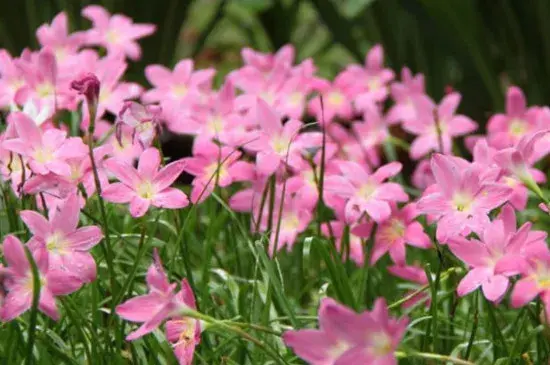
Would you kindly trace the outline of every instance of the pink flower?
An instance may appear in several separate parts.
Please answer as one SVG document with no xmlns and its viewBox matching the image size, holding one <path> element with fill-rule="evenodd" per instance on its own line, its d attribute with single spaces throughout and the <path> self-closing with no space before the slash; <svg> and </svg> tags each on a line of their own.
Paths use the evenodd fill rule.
<svg viewBox="0 0 550 365">
<path fill-rule="evenodd" d="M 372 312 L 366 311 L 358 314 L 329 298 L 324 298 L 321 302 L 319 313 L 319 330 L 308 329 L 295 331 L 288 331 L 283 334 L 283 339 L 286 345 L 292 348 L 298 356 L 312 365 L 361 364 L 374 364 L 387 365 L 396 363 L 394 352 L 405 333 L 408 320 L 404 318 L 397 320 L 389 316 L 388 310 L 384 299 L 376 299 Z"/>
<path fill-rule="evenodd" d="M 525 96 L 520 88 L 513 86 L 508 89 L 506 100 L 506 114 L 496 114 L 489 119 L 487 126 L 487 134 L 490 145 L 498 149 L 514 146 L 524 135 L 531 133 L 539 129 L 537 118 L 538 110 L 535 108 L 527 108 Z"/>
<path fill-rule="evenodd" d="M 134 132 L 133 128 L 124 124 L 120 124 L 118 127 L 118 136 L 112 135 L 105 144 L 110 147 L 110 155 L 117 159 L 132 165 L 134 161 L 140 156 L 144 149 L 138 140 L 133 138 Z"/>
<path fill-rule="evenodd" d="M 527 265 L 521 269 L 522 278 L 517 281 L 511 295 L 511 305 L 516 308 L 527 304 L 539 295 L 545 307 L 547 321 L 550 317 L 550 252 L 545 245 L 537 245 L 527 253 Z"/>
<path fill-rule="evenodd" d="M 249 150 L 257 152 L 256 165 L 259 173 L 266 175 L 272 175 L 282 165 L 286 163 L 291 166 L 296 165 L 296 159 L 299 158 L 294 140 L 297 136 L 302 126 L 301 122 L 297 120 L 290 120 L 283 125 L 281 123 L 281 119 L 271 107 L 261 99 L 257 99 L 257 117 L 261 128 L 256 139 L 244 146 Z"/>
<path fill-rule="evenodd" d="M 318 89 L 320 96 L 316 97 L 309 102 L 309 110 L 316 118 L 319 124 L 328 124 L 336 117 L 346 120 L 352 119 L 353 111 L 351 100 L 351 94 L 349 90 L 349 80 L 345 80 L 344 74 L 340 74 L 335 79 L 333 83 L 323 80 L 317 83 L 316 89 Z M 323 99 L 323 103 L 321 106 L 321 96 Z"/>
<path fill-rule="evenodd" d="M 178 178 L 184 168 L 184 162 L 180 160 L 172 162 L 159 170 L 161 159 L 159 151 L 154 148 L 149 148 L 143 152 L 140 157 L 137 170 L 127 163 L 112 158 L 104 162 L 105 167 L 114 174 L 120 182 L 111 184 L 104 189 L 102 195 L 105 200 L 115 203 L 130 203 L 129 209 L 132 217 L 140 217 L 144 215 L 151 205 L 161 208 L 174 209 L 179 209 L 188 205 L 188 199 L 182 191 L 169 186 Z"/>
<path fill-rule="evenodd" d="M 423 190 L 429 186 L 435 183 L 435 180 L 431 170 L 430 162 L 427 158 L 418 162 L 412 175 L 412 185 L 418 189 Z"/>
<path fill-rule="evenodd" d="M 159 128 L 159 121 L 161 110 L 157 105 L 148 105 L 144 106 L 138 103 L 131 101 L 126 101 L 118 116 L 117 129 L 117 133 L 119 133 L 118 129 L 122 123 L 123 124 L 132 127 L 137 138 L 144 148 L 150 147 L 156 135 Z"/>
<path fill-rule="evenodd" d="M 365 121 L 352 123 L 352 128 L 357 138 L 364 150 L 364 152 L 371 166 L 380 166 L 380 158 L 378 150 L 379 148 L 386 140 L 390 135 L 387 122 L 383 117 L 378 107 L 365 109 L 363 120 Z"/>
<path fill-rule="evenodd" d="M 66 138 L 66 132 L 56 129 L 48 129 L 44 132 L 30 119 L 25 114 L 18 112 L 12 112 L 9 117 L 9 123 L 13 123 L 19 137 L 3 141 L 2 146 L 6 149 L 19 154 L 27 158 L 29 166 L 34 173 L 44 175 L 52 172 L 56 174 L 68 176 L 72 172 L 66 160 L 72 157 L 85 156 L 87 152 L 87 148 L 79 137 L 74 137 Z"/>
<path fill-rule="evenodd" d="M 31 308 L 34 284 L 31 266 L 26 256 L 23 244 L 14 235 L 7 235 L 3 242 L 3 253 L 8 267 L 2 270 L 5 277 L 4 284 L 7 294 L 0 312 L 0 319 L 7 322 L 16 318 Z M 40 287 L 39 310 L 55 320 L 59 319 L 59 314 L 55 300 L 55 296 L 66 295 L 76 291 L 81 285 L 81 281 L 75 276 L 67 272 L 49 268 L 48 255 L 43 252 L 35 251 L 32 255 L 39 272 Z"/>
<path fill-rule="evenodd" d="M 462 96 L 458 93 L 451 93 L 444 97 L 439 106 L 437 106 L 428 98 L 418 99 L 418 117 L 413 120 L 408 120 L 403 122 L 403 128 L 407 131 L 417 136 L 411 145 L 410 156 L 415 160 L 420 158 L 432 151 L 436 151 L 446 154 L 450 154 L 452 146 L 452 138 L 465 135 L 473 131 L 477 128 L 477 124 L 468 117 L 461 115 L 455 115 L 456 110 Z"/>
<path fill-rule="evenodd" d="M 68 56 L 77 52 L 79 48 L 83 45 L 86 39 L 86 36 L 84 32 L 76 32 L 69 35 L 68 28 L 68 20 L 66 12 L 61 12 L 55 16 L 55 17 L 50 24 L 44 24 L 37 29 L 36 34 L 38 40 L 41 46 L 50 48 L 53 51 L 58 62 L 63 62 L 66 58 Z"/>
<path fill-rule="evenodd" d="M 10 54 L 5 49 L 0 49 L 0 68 L 1 72 L 0 83 L 0 108 L 5 108 L 15 104 L 15 97 L 17 93 L 25 84 L 23 72 L 17 65 L 17 60 L 12 58 Z"/>
<path fill-rule="evenodd" d="M 406 297 L 412 294 L 421 287 L 427 286 L 429 283 L 426 273 L 422 267 L 418 266 L 410 266 L 406 265 L 402 266 L 397 265 L 393 265 L 386 268 L 391 274 L 400 278 L 404 280 L 409 281 L 413 283 L 418 284 L 418 288 L 408 291 L 405 295 Z M 403 303 L 403 308 L 409 308 L 413 307 L 420 302 L 425 301 L 425 306 L 429 307 L 431 302 L 430 295 L 425 292 L 420 292 L 415 295 Z"/>
<path fill-rule="evenodd" d="M 410 121 L 418 118 L 418 99 L 425 97 L 424 75 L 420 74 L 413 76 L 410 70 L 406 66 L 402 70 L 401 75 L 402 83 L 396 82 L 391 85 L 391 94 L 395 103 L 388 112 L 387 117 L 388 122 L 392 123 Z"/>
<path fill-rule="evenodd" d="M 109 54 L 122 54 L 127 56 L 133 60 L 138 60 L 141 56 L 141 49 L 136 40 L 150 35 L 155 32 L 156 27 L 152 24 L 134 24 L 130 18 L 120 14 L 115 14 L 111 16 L 105 8 L 97 5 L 91 5 L 86 7 L 82 11 L 82 15 L 93 22 L 93 28 L 87 32 L 87 43 L 94 45 L 99 45 L 105 47 Z"/>
<path fill-rule="evenodd" d="M 353 87 L 353 93 L 356 97 L 355 102 L 357 109 L 362 110 L 372 107 L 377 103 L 384 101 L 388 95 L 388 83 L 392 81 L 395 76 L 392 70 L 384 67 L 384 52 L 382 46 L 377 44 L 371 48 L 366 56 L 364 68 L 358 65 L 352 65 L 347 67 L 343 74 L 346 82 Z"/>
<path fill-rule="evenodd" d="M 426 249 L 432 247 L 431 241 L 429 237 L 425 232 L 421 224 L 414 220 L 420 213 L 414 204 L 410 204 L 399 210 L 392 204 L 392 215 L 386 220 L 379 224 L 377 228 L 374 243 L 374 247 L 371 256 L 370 264 L 374 265 L 387 251 L 395 264 L 402 265 L 406 264 L 406 252 L 405 245 L 408 244 L 419 248 Z"/>
<path fill-rule="evenodd" d="M 40 254 L 49 256 L 49 269 L 64 271 L 77 277 L 84 283 L 92 282 L 96 277 L 96 264 L 93 257 L 89 251 L 102 240 L 103 235 L 99 227 L 93 226 L 82 227 L 77 229 L 80 210 L 78 197 L 72 194 L 59 209 L 51 213 L 49 220 L 34 211 L 26 210 L 21 212 L 21 217 L 33 235 L 28 244 L 33 251 L 44 251 Z"/>
<path fill-rule="evenodd" d="M 512 191 L 509 187 L 496 183 L 490 179 L 483 180 L 483 172 L 459 158 L 438 154 L 434 154 L 431 161 L 431 169 L 437 183 L 426 190 L 424 196 L 419 200 L 417 207 L 420 212 L 431 215 L 437 220 L 437 239 L 441 242 L 446 242 L 448 238 L 463 234 L 467 234 L 472 231 L 480 234 L 484 226 L 489 223 L 489 212 L 506 202 L 509 198 Z"/>
<path fill-rule="evenodd" d="M 357 163 L 342 161 L 339 166 L 342 175 L 332 175 L 327 177 L 325 181 L 325 189 L 329 192 L 333 193 L 347 200 L 345 209 L 346 219 L 349 221 L 355 221 L 365 213 L 376 222 L 381 222 L 387 219 L 391 214 L 391 202 L 404 202 L 408 200 L 408 196 L 399 184 L 390 182 L 384 182 L 385 180 L 398 174 L 403 166 L 399 162 L 393 162 L 382 166 L 377 170 L 371 174 L 363 167 Z"/>
<path fill-rule="evenodd" d="M 262 73 L 267 75 L 275 70 L 289 71 L 292 66 L 295 55 L 295 51 L 293 45 L 285 45 L 274 54 L 258 52 L 249 48 L 242 48 L 241 55 L 246 66 L 254 69 Z"/>
<path fill-rule="evenodd" d="M 240 152 L 229 147 L 218 146 L 212 141 L 199 139 L 195 141 L 193 148 L 193 157 L 184 158 L 184 166 L 183 170 L 194 176 L 193 187 L 191 194 L 191 200 L 194 204 L 205 200 L 213 191 L 216 185 L 222 187 L 226 187 L 232 184 L 234 180 L 234 176 L 238 176 L 243 169 L 249 168 L 246 163 L 237 161 L 242 156 Z"/>
<path fill-rule="evenodd" d="M 364 244 L 363 239 L 370 237 L 372 231 L 373 225 L 370 221 L 366 223 L 362 223 L 350 228 L 349 241 L 349 258 L 358 266 L 363 266 L 365 258 L 364 251 Z M 345 261 L 347 258 L 346 252 L 342 249 L 342 241 L 344 237 L 344 229 L 346 225 L 346 222 L 336 220 L 327 223 L 322 226 L 322 233 L 327 237 L 331 237 L 332 234 L 336 240 L 336 247 L 339 252 L 344 253 L 341 258 Z"/>
<path fill-rule="evenodd" d="M 185 59 L 178 62 L 172 71 L 161 65 L 150 65 L 146 67 L 145 72 L 146 78 L 154 87 L 144 93 L 142 97 L 143 101 L 148 103 L 165 101 L 195 103 L 199 102 L 204 93 L 209 91 L 215 72 L 213 68 L 194 71 L 194 64 L 193 60 Z"/>
<path fill-rule="evenodd" d="M 143 323 L 138 329 L 130 333 L 125 339 L 132 341 L 137 339 L 151 332 L 160 325 L 167 319 L 177 316 L 181 311 L 187 308 L 195 308 L 194 298 L 190 287 L 185 278 L 182 282 L 182 288 L 180 292 L 175 293 L 176 283 L 170 284 L 157 251 L 155 249 L 154 256 L 154 262 L 148 269 L 146 277 L 149 293 L 132 298 L 116 307 L 116 313 L 124 319 L 133 322 Z"/>
</svg>

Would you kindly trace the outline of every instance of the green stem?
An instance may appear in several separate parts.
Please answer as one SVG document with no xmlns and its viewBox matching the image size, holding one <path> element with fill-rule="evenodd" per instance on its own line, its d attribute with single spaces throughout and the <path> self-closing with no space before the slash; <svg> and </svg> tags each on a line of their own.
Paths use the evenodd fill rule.
<svg viewBox="0 0 550 365">
<path fill-rule="evenodd" d="M 454 364 L 463 365 L 476 365 L 469 361 L 450 356 L 424 352 L 404 352 L 398 351 L 394 353 L 397 358 L 404 358 L 413 357 L 425 359 L 434 360 L 442 362 L 450 362 Z"/>
<path fill-rule="evenodd" d="M 37 323 L 38 306 L 39 304 L 41 286 L 39 270 L 30 251 L 27 246 L 24 246 L 25 254 L 30 265 L 32 274 L 33 286 L 33 293 L 31 311 L 30 316 L 27 350 L 26 364 L 28 365 L 32 364 L 34 360 L 33 355 L 33 350 L 34 346 Z"/>
</svg>

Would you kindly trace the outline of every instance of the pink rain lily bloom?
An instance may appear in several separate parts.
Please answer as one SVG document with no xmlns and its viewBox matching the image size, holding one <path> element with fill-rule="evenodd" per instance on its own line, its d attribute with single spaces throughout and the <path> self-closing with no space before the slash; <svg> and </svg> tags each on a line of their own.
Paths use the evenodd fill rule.
<svg viewBox="0 0 550 365">
<path fill-rule="evenodd" d="M 118 136 L 111 135 L 106 143 L 106 145 L 110 146 L 110 156 L 127 163 L 133 166 L 133 162 L 140 156 L 144 149 L 140 142 L 136 139 L 134 139 L 134 129 L 127 125 L 121 123 L 118 127 Z"/>
<path fill-rule="evenodd" d="M 428 98 L 423 98 L 418 100 L 418 119 L 403 121 L 403 129 L 418 137 L 411 143 L 410 156 L 415 160 L 420 158 L 432 151 L 436 151 L 446 154 L 450 154 L 452 147 L 452 139 L 456 137 L 465 135 L 477 129 L 477 124 L 468 117 L 461 115 L 456 115 L 455 113 L 462 96 L 458 93 L 451 93 L 444 97 L 439 106 L 437 106 Z"/>
<path fill-rule="evenodd" d="M 519 141 L 516 146 L 500 150 L 494 154 L 494 161 L 509 174 L 513 177 L 526 184 L 532 184 L 536 181 L 545 181 L 545 174 L 531 167 L 536 161 L 537 156 L 535 155 L 537 143 L 542 142 L 545 137 L 550 133 L 550 130 L 543 130 L 530 134 L 524 135 Z"/>
<path fill-rule="evenodd" d="M 546 316 L 546 320 L 550 321 L 550 252 L 545 245 L 537 245 L 527 252 L 527 264 L 521 270 L 522 278 L 516 282 L 511 295 L 511 305 L 516 308 L 523 306 L 530 302 L 539 295 L 545 307 Z"/>
<path fill-rule="evenodd" d="M 366 311 L 358 314 L 329 298 L 323 298 L 319 310 L 319 330 L 307 329 L 295 331 L 288 331 L 283 334 L 283 339 L 286 345 L 292 348 L 299 357 L 312 365 L 377 364 L 384 365 L 397 364 L 394 353 L 406 330 L 408 320 L 404 318 L 397 320 L 389 316 L 388 310 L 384 299 L 376 299 L 372 312 Z"/>
<path fill-rule="evenodd" d="M 410 296 L 422 287 L 429 285 L 429 281 L 423 268 L 419 266 L 409 265 L 393 265 L 386 268 L 393 275 L 417 285 L 415 289 L 406 292 L 405 297 Z M 403 308 L 409 308 L 413 307 L 420 302 L 424 302 L 425 306 L 429 307 L 431 302 L 430 295 L 424 291 L 423 292 L 419 292 L 403 303 Z"/>
<path fill-rule="evenodd" d="M 50 172 L 61 175 L 70 175 L 71 171 L 67 159 L 72 157 L 85 156 L 87 152 L 87 148 L 79 137 L 72 137 L 66 138 L 66 132 L 56 129 L 49 129 L 43 131 L 29 118 L 25 114 L 18 112 L 10 113 L 9 119 L 9 123 L 13 123 L 19 137 L 2 141 L 2 147 L 6 149 L 19 154 L 27 158 L 29 166 L 34 173 L 44 175 Z"/>
<path fill-rule="evenodd" d="M 193 157 L 184 158 L 184 171 L 196 177 L 192 184 L 191 200 L 194 204 L 204 201 L 213 191 L 216 184 L 221 187 L 226 187 L 232 184 L 235 176 L 240 176 L 244 168 L 248 173 L 249 168 L 248 164 L 238 160 L 242 154 L 239 151 L 229 147 L 220 146 L 209 140 L 203 140 L 199 139 L 195 141 L 193 148 Z"/>
<path fill-rule="evenodd" d="M 336 117 L 346 120 L 352 119 L 353 114 L 352 99 L 347 82 L 341 73 L 335 79 L 333 83 L 326 80 L 319 81 L 315 87 L 321 95 L 311 100 L 309 104 L 309 112 L 314 115 L 319 123 L 324 124 L 328 124 Z M 323 102 L 321 105 L 321 96 L 323 98 Z"/>
<path fill-rule="evenodd" d="M 141 38 L 151 35 L 155 32 L 156 26 L 152 24 L 134 24 L 130 18 L 120 14 L 111 15 L 105 8 L 97 5 L 92 5 L 85 7 L 82 11 L 82 16 L 93 22 L 93 28 L 87 31 L 86 40 L 88 44 L 104 46 L 110 55 L 123 54 L 133 60 L 138 60 L 141 56 L 141 49 L 139 45 L 136 41 Z"/>
<path fill-rule="evenodd" d="M 401 73 L 401 78 L 402 82 L 394 82 L 391 86 L 391 95 L 395 103 L 388 112 L 387 117 L 388 122 L 392 124 L 399 122 L 414 120 L 419 117 L 417 110 L 418 98 L 426 97 L 425 92 L 424 74 L 418 74 L 413 76 L 411 70 L 404 66 Z"/>
<path fill-rule="evenodd" d="M 200 321 L 189 317 L 177 317 L 166 322 L 165 328 L 167 340 L 171 343 L 174 348 L 174 351 L 180 365 L 191 365 L 193 362 L 194 352 L 196 347 L 200 342 L 200 335 L 203 328 Z M 191 289 L 186 280 L 185 279 L 182 283 L 181 295 L 185 304 L 192 309 L 196 309 L 194 296 Z"/>
<path fill-rule="evenodd" d="M 418 201 L 417 208 L 421 213 L 432 215 L 437 221 L 437 240 L 443 243 L 451 237 L 472 232 L 480 234 L 489 222 L 488 212 L 507 202 L 513 190 L 505 185 L 496 183 L 491 179 L 483 180 L 483 172 L 459 158 L 438 154 L 434 154 L 431 160 L 431 169 L 437 182 L 426 190 L 423 197 Z"/>
<path fill-rule="evenodd" d="M 379 223 L 390 217 L 391 213 L 391 202 L 406 202 L 408 197 L 401 185 L 391 182 L 384 182 L 389 178 L 395 176 L 401 171 L 402 165 L 396 161 L 382 166 L 370 175 L 365 168 L 357 163 L 342 161 L 339 165 L 342 175 L 332 175 L 327 177 L 325 183 L 325 189 L 329 192 L 333 193 L 347 200 L 345 211 L 347 221 L 355 221 L 365 214 L 372 218 L 375 222 Z"/>
<path fill-rule="evenodd" d="M 76 53 L 85 42 L 86 38 L 86 34 L 83 32 L 77 32 L 70 34 L 68 31 L 68 18 L 66 12 L 61 12 L 55 16 L 51 23 L 52 24 L 44 24 L 37 29 L 36 34 L 38 40 L 41 46 L 50 48 L 53 52 L 58 62 L 61 63 L 69 56 Z"/>
<path fill-rule="evenodd" d="M 194 71 L 194 61 L 189 59 L 185 59 L 178 62 L 172 71 L 161 65 L 150 65 L 146 67 L 145 72 L 146 78 L 153 86 L 153 88 L 145 92 L 142 97 L 143 101 L 149 103 L 166 101 L 195 103 L 199 102 L 203 95 L 210 90 L 215 71 L 213 68 Z"/>
<path fill-rule="evenodd" d="M 272 174 L 278 170 L 280 166 L 286 163 L 291 166 L 297 165 L 296 159 L 300 157 L 297 152 L 297 147 L 294 140 L 297 136 L 302 126 L 301 122 L 297 120 L 290 120 L 283 125 L 280 118 L 272 108 L 262 100 L 258 98 L 257 103 L 257 117 L 261 128 L 256 138 L 244 147 L 257 153 L 256 162 L 257 169 L 259 173 L 267 176 Z"/>
<path fill-rule="evenodd" d="M 7 322 L 16 318 L 31 308 L 34 284 L 31 266 L 26 256 L 23 244 L 14 235 L 9 235 L 4 238 L 2 250 L 8 266 L 3 269 L 4 281 L 4 286 L 7 292 L 3 305 L 0 309 L 0 319 Z M 55 320 L 59 319 L 59 314 L 55 300 L 55 296 L 67 295 L 79 289 L 81 285 L 79 278 L 65 271 L 50 268 L 47 254 L 40 251 L 34 251 L 32 255 L 39 271 L 40 293 L 38 309 L 45 314 Z"/>
<path fill-rule="evenodd" d="M 288 71 L 292 66 L 295 55 L 295 51 L 293 45 L 285 45 L 278 50 L 275 54 L 258 52 L 249 48 L 242 48 L 241 55 L 246 67 L 254 68 L 256 70 L 267 75 L 274 70 L 279 70 Z"/>
<path fill-rule="evenodd" d="M 506 97 L 506 114 L 496 114 L 489 119 L 487 126 L 487 132 L 489 144 L 495 148 L 500 149 L 514 146 L 524 135 L 534 132 L 539 129 L 538 116 L 538 111 L 536 107 L 527 108 L 527 104 L 525 96 L 521 89 L 515 86 L 511 86 L 508 90 Z"/>
<path fill-rule="evenodd" d="M 156 105 L 147 105 L 145 106 L 133 101 L 126 101 L 118 116 L 117 127 L 117 136 L 120 132 L 119 127 L 123 125 L 131 126 L 134 130 L 134 135 L 144 148 L 150 147 L 157 134 L 159 127 L 159 120 L 161 113 L 161 108 Z"/>
<path fill-rule="evenodd" d="M 364 121 L 352 123 L 352 129 L 364 150 L 364 152 L 371 166 L 379 166 L 380 164 L 379 148 L 386 140 L 390 135 L 387 122 L 383 117 L 378 107 L 365 109 L 363 120 Z"/>
<path fill-rule="evenodd" d="M 392 70 L 384 67 L 384 51 L 381 45 L 375 45 L 369 51 L 366 56 L 364 66 L 354 65 L 348 66 L 343 72 L 344 81 L 353 87 L 353 93 L 356 97 L 355 104 L 358 110 L 364 110 L 373 106 L 377 103 L 384 101 L 387 98 L 389 89 L 388 84 L 394 79 L 395 75 Z"/>
<path fill-rule="evenodd" d="M 399 210 L 393 203 L 391 216 L 386 220 L 380 223 L 377 228 L 374 241 L 374 247 L 371 254 L 370 264 L 373 265 L 388 251 L 393 262 L 399 265 L 404 265 L 406 262 L 406 244 L 423 249 L 427 249 L 433 247 L 429 236 L 425 233 L 421 224 L 414 220 L 420 213 L 414 204 L 410 204 Z"/>
<path fill-rule="evenodd" d="M 17 65 L 18 61 L 11 56 L 6 50 L 2 49 L 0 51 L 0 68 L 1 72 L 0 83 L 0 108 L 6 108 L 16 104 L 15 97 L 17 93 L 25 84 L 25 79 L 22 70 Z"/>
<path fill-rule="evenodd" d="M 141 295 L 128 300 L 116 307 L 116 313 L 124 319 L 133 322 L 143 323 L 138 329 L 130 333 L 125 339 L 132 341 L 142 337 L 151 332 L 159 326 L 167 319 L 178 315 L 181 311 L 194 306 L 195 304 L 191 289 L 185 278 L 182 282 L 182 288 L 180 292 L 175 293 L 176 283 L 170 284 L 157 251 L 155 249 L 154 256 L 154 261 L 147 271 L 146 279 L 149 290 L 148 294 Z M 190 301 L 190 294 L 193 301 Z"/>
<path fill-rule="evenodd" d="M 89 226 L 78 228 L 80 208 L 77 195 L 72 195 L 56 211 L 51 212 L 49 220 L 34 211 L 26 210 L 21 212 L 21 218 L 33 235 L 28 244 L 33 251 L 43 251 L 42 255 L 48 255 L 50 269 L 64 271 L 79 278 L 84 283 L 92 282 L 96 277 L 96 264 L 93 257 L 89 252 L 92 248 L 100 242 L 103 236 L 100 228 L 96 226 Z"/>
<path fill-rule="evenodd" d="M 170 163 L 159 170 L 161 159 L 159 151 L 154 148 L 149 148 L 140 155 L 137 171 L 132 165 L 112 158 L 104 162 L 105 167 L 121 182 L 111 184 L 104 189 L 102 195 L 105 200 L 115 203 L 130 203 L 129 208 L 132 217 L 142 217 L 152 205 L 159 208 L 174 209 L 181 209 L 188 205 L 188 200 L 185 194 L 179 189 L 170 187 L 182 172 L 184 168 L 184 162 L 180 160 Z"/>
</svg>

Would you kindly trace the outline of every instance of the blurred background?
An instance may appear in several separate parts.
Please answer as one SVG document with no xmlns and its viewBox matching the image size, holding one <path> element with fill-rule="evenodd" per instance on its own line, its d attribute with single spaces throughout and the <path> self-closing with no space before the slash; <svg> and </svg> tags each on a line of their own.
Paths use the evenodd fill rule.
<svg viewBox="0 0 550 365">
<path fill-rule="evenodd" d="M 137 22 L 149 22 L 159 26 L 156 34 L 141 41 L 145 57 L 131 67 L 127 78 L 145 83 L 143 69 L 146 64 L 159 63 L 172 66 L 181 58 L 193 57 L 200 67 L 215 67 L 218 71 L 217 82 L 230 70 L 240 65 L 240 49 L 244 46 L 272 52 L 288 42 L 296 45 L 298 61 L 312 56 L 322 76 L 332 77 L 350 62 L 363 62 L 365 53 L 373 44 L 382 43 L 386 53 L 386 63 L 398 72 L 405 65 L 426 75 L 428 93 L 438 101 L 449 87 L 460 91 L 464 97 L 460 110 L 483 124 L 490 113 L 503 109 L 503 95 L 507 85 L 514 84 L 523 87 L 531 104 L 545 104 L 550 98 L 550 88 L 545 86 L 550 74 L 550 0 L 515 1 L 511 0 L 261 0 L 109 0 L 100 1 L 68 0 L 0 0 L 0 47 L 8 49 L 12 54 L 19 54 L 24 47 L 38 47 L 33 33 L 40 24 L 50 21 L 61 10 L 67 11 L 73 30 L 87 28 L 90 24 L 78 14 L 83 6 L 94 3 L 105 6 L 110 12 L 127 14 Z"/>
</svg>

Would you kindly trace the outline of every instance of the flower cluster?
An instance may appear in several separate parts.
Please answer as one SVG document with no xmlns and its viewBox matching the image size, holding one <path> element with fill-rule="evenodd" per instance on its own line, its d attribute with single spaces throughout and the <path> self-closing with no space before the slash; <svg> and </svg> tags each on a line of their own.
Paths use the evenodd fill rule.
<svg viewBox="0 0 550 365">
<path fill-rule="evenodd" d="M 214 69 L 197 70 L 192 60 L 183 59 L 171 70 L 161 65 L 150 65 L 144 70 L 150 89 L 122 80 L 128 60 L 137 60 L 142 52 L 136 41 L 156 30 L 151 24 L 135 24 L 122 14 L 111 15 L 100 6 L 87 6 L 81 14 L 92 22 L 91 30 L 68 33 L 67 17 L 63 12 L 37 30 L 40 51 L 25 50 L 18 58 L 0 50 L 0 108 L 9 109 L 6 128 L 0 138 L 0 171 L 3 180 L 20 199 L 31 196 L 36 209 L 21 211 L 21 218 L 32 235 L 26 245 L 10 234 L 2 245 L 6 266 L 0 266 L 0 319 L 10 321 L 30 308 L 36 283 L 32 268 L 37 265 L 40 287 L 39 309 L 53 319 L 60 318 L 54 297 L 74 292 L 97 277 L 96 263 L 90 250 L 110 233 L 95 226 L 78 227 L 81 212 L 95 199 L 100 203 L 128 204 L 131 217 L 140 218 L 152 210 L 178 209 L 203 202 L 219 188 L 225 188 L 229 207 L 250 217 L 251 232 L 267 238 L 269 256 L 292 247 L 317 219 L 319 232 L 336 245 L 342 260 L 351 260 L 357 265 L 383 266 L 396 277 L 426 287 L 429 279 L 421 266 L 407 258 L 407 250 L 438 248 L 452 252 L 468 269 L 455 291 L 461 297 L 479 288 L 489 301 L 501 303 L 515 278 L 510 301 L 513 307 L 523 306 L 539 295 L 550 314 L 550 256 L 545 232 L 534 230 L 530 221 L 517 228 L 516 212 L 526 208 L 530 191 L 549 206 L 538 184 L 547 176 L 534 165 L 550 153 L 550 108 L 528 107 L 520 88 L 509 87 L 505 112 L 489 118 L 486 135 L 468 136 L 463 140 L 473 156 L 470 162 L 454 153 L 462 138 L 478 129 L 477 123 L 457 111 L 462 95 L 451 91 L 439 103 L 426 95 L 423 76 L 404 68 L 398 81 L 393 71 L 385 67 L 382 46 L 371 47 L 363 65 L 349 65 L 332 80 L 320 78 L 311 59 L 294 64 L 294 48 L 289 45 L 270 55 L 245 48 L 242 52 L 243 66 L 229 73 L 220 88 L 213 88 Z M 283 341 L 310 364 L 395 363 L 395 352 L 407 326 L 407 319 L 393 320 L 383 299 L 378 299 L 371 311 L 356 313 L 326 297 L 319 307 L 320 330 L 286 331 Z M 169 281 L 157 252 L 146 276 L 149 293 L 129 300 L 115 308 L 118 316 L 142 324 L 127 340 L 139 339 L 166 321 L 166 334 L 181 364 L 190 364 L 203 328 L 199 320 L 184 315 L 186 310 L 196 308 L 193 292 L 185 279 L 179 292 Z M 166 163 L 158 147 L 161 131 L 194 136 L 192 156 Z M 409 183 L 402 172 L 403 165 L 383 149 L 393 151 L 403 147 L 415 169 Z M 173 184 L 184 171 L 193 176 L 190 198 Z M 429 295 L 416 292 L 404 306 L 430 301 Z M 427 225 L 435 225 L 435 238 L 428 235 Z M 329 211 L 329 218 L 320 217 L 320 210 Z"/>
</svg>

